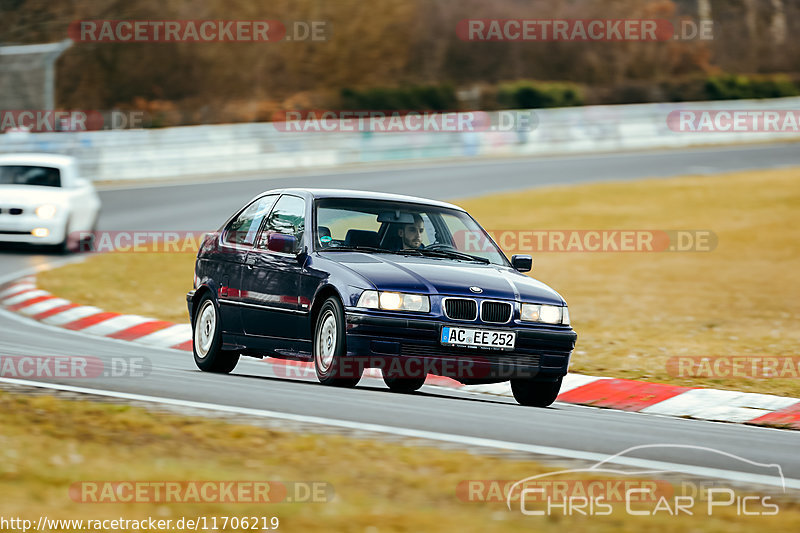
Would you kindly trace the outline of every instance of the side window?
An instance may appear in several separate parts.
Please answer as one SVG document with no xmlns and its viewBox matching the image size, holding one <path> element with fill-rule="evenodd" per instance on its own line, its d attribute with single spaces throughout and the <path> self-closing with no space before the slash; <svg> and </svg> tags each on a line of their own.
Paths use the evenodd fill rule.
<svg viewBox="0 0 800 533">
<path fill-rule="evenodd" d="M 435 242 L 436 233 L 435 228 L 431 220 L 428 215 L 423 213 L 421 215 L 425 229 L 422 235 L 422 242 L 423 246 L 427 246 Z"/>
<path fill-rule="evenodd" d="M 367 213 L 344 209 L 323 207 L 317 210 L 317 244 L 322 248 L 330 246 L 333 240 L 340 245 L 344 242 L 349 229 L 361 230 L 379 233 L 382 226 L 374 213 Z"/>
<path fill-rule="evenodd" d="M 244 245 L 251 245 L 255 242 L 255 238 L 262 221 L 268 213 L 275 201 L 277 195 L 269 195 L 258 199 L 252 203 L 235 219 L 229 224 L 225 231 L 224 241 L 231 244 Z"/>
<path fill-rule="evenodd" d="M 296 240 L 294 252 L 298 252 L 301 248 L 305 226 L 305 201 L 301 198 L 293 196 L 284 195 L 278 200 L 268 218 L 263 231 L 259 237 L 257 247 L 263 249 L 267 249 L 267 241 L 270 234 L 275 233 L 279 233 L 294 236 Z"/>
</svg>

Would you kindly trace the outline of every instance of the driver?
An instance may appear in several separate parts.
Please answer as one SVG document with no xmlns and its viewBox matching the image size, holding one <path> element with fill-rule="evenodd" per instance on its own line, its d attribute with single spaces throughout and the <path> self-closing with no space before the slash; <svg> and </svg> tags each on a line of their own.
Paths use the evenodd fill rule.
<svg viewBox="0 0 800 533">
<path fill-rule="evenodd" d="M 414 222 L 415 223 L 402 225 L 398 230 L 398 235 L 401 239 L 403 245 L 403 249 L 418 249 L 423 248 L 422 237 L 425 229 L 422 217 L 418 214 L 413 214 Z"/>
</svg>

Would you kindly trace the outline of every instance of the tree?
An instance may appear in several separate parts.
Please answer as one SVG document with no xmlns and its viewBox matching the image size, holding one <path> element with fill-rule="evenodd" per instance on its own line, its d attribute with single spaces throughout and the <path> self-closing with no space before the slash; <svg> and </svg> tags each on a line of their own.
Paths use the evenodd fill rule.
<svg viewBox="0 0 800 533">
<path fill-rule="evenodd" d="M 770 32 L 775 45 L 781 45 L 785 43 L 787 35 L 787 23 L 783 0 L 772 0 L 773 13 Z"/>
</svg>

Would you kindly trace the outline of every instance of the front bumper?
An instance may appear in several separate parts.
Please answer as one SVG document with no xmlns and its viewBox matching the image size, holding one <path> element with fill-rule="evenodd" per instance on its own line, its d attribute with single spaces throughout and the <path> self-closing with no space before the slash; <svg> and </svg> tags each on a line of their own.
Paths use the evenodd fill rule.
<svg viewBox="0 0 800 533">
<path fill-rule="evenodd" d="M 346 314 L 347 357 L 367 358 L 371 365 L 397 369 L 407 373 L 418 373 L 422 368 L 426 373 L 447 376 L 467 384 L 500 382 L 515 378 L 529 378 L 553 381 L 567 374 L 570 358 L 578 335 L 569 327 L 511 324 L 502 326 L 487 324 L 468 324 L 429 317 L 398 316 L 380 312 L 370 313 L 348 310 Z M 516 347 L 511 351 L 504 351 L 444 346 L 440 343 L 441 327 L 450 326 L 512 331 L 517 332 Z"/>
<path fill-rule="evenodd" d="M 194 317 L 193 308 L 194 304 L 193 301 L 196 290 L 192 290 L 188 292 L 186 296 L 187 306 L 190 318 L 193 323 Z"/>
<path fill-rule="evenodd" d="M 33 215 L 11 215 L 4 213 L 0 213 L 0 242 L 50 245 L 62 243 L 65 237 L 66 225 L 66 221 L 60 218 L 56 218 L 48 220 L 43 220 Z M 38 237 L 33 235 L 33 229 L 42 228 L 46 229 L 48 234 L 43 237 Z"/>
</svg>

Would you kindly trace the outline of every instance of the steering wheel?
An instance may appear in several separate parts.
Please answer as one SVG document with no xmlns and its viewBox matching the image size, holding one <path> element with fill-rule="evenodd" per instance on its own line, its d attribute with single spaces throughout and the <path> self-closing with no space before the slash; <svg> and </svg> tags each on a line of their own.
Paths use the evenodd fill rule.
<svg viewBox="0 0 800 533">
<path fill-rule="evenodd" d="M 456 250 L 456 248 L 450 244 L 434 242 L 435 243 L 425 246 L 425 249 L 434 251 L 439 250 Z"/>
</svg>

